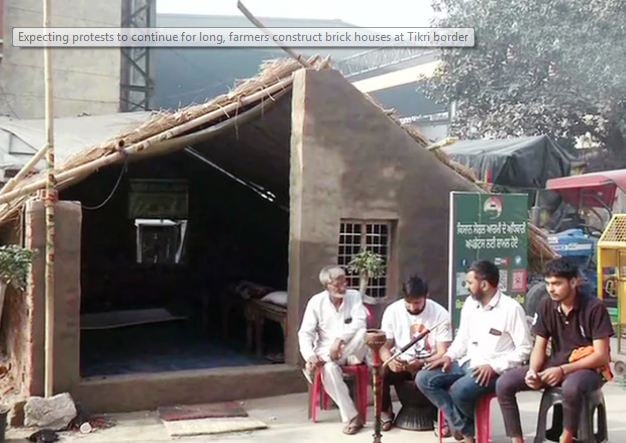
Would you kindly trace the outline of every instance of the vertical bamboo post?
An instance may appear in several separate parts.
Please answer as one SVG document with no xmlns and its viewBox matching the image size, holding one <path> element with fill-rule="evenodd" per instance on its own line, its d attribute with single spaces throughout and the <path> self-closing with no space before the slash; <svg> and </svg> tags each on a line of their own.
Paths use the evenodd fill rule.
<svg viewBox="0 0 626 443">
<path fill-rule="evenodd" d="M 56 199 L 56 186 L 54 172 L 54 152 L 53 119 L 52 70 L 51 48 L 47 45 L 44 49 L 45 124 L 46 142 L 46 159 L 47 175 L 45 201 L 46 241 L 45 284 L 45 397 L 54 395 L 53 388 L 54 363 L 53 358 L 54 334 L 54 287 L 55 239 L 54 206 Z M 43 26 L 47 29 L 50 25 L 50 0 L 43 0 Z"/>
<path fill-rule="evenodd" d="M 382 439 L 381 428 L 382 430 L 381 415 L 381 379 L 383 367 L 380 355 L 380 348 L 386 343 L 386 335 L 384 331 L 375 329 L 367 329 L 365 337 L 365 344 L 371 349 L 373 358 L 372 371 L 372 381 L 374 404 L 375 418 L 373 439 L 373 443 L 381 443 Z"/>
</svg>

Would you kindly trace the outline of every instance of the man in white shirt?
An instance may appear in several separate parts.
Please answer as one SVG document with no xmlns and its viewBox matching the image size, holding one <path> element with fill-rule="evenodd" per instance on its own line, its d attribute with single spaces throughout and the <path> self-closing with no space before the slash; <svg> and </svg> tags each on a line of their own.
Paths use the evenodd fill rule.
<svg viewBox="0 0 626 443">
<path fill-rule="evenodd" d="M 452 344 L 444 356 L 428 364 L 429 370 L 420 371 L 416 377 L 416 385 L 438 408 L 442 410 L 457 439 L 464 439 L 466 443 L 474 443 L 474 412 L 476 400 L 482 395 L 494 392 L 497 377 L 508 369 L 520 366 L 528 359 L 531 349 L 531 341 L 525 314 L 522 307 L 513 299 L 505 295 L 498 289 L 499 277 L 499 269 L 490 261 L 479 261 L 471 265 L 466 278 L 466 282 L 471 296 L 467 298 L 462 308 L 459 331 Z"/>
<path fill-rule="evenodd" d="M 449 314 L 446 309 L 434 301 L 428 298 L 428 283 L 417 276 L 411 276 L 402 286 L 403 298 L 387 306 L 382 317 L 381 328 L 386 333 L 387 341 L 380 351 L 381 360 L 385 361 L 389 359 L 395 351 L 407 345 L 411 340 L 424 331 L 440 324 L 437 328 L 389 364 L 383 375 L 382 388 L 381 411 L 382 430 L 387 432 L 392 426 L 394 417 L 390 393 L 390 386 L 394 385 L 398 390 L 397 385 L 408 380 L 414 380 L 416 373 L 424 366 L 425 362 L 443 356 L 452 340 Z"/>
<path fill-rule="evenodd" d="M 347 289 L 345 271 L 340 266 L 327 266 L 322 269 L 319 276 L 320 282 L 325 290 L 313 296 L 308 302 L 298 335 L 300 351 L 306 363 L 304 373 L 310 383 L 317 368 L 321 368 L 323 388 L 338 406 L 342 421 L 347 424 L 343 431 L 347 434 L 355 434 L 364 426 L 364 418 L 359 415 L 349 394 L 348 388 L 343 379 L 342 365 L 353 365 L 362 363 L 366 354 L 365 335 L 367 314 L 359 291 Z"/>
</svg>

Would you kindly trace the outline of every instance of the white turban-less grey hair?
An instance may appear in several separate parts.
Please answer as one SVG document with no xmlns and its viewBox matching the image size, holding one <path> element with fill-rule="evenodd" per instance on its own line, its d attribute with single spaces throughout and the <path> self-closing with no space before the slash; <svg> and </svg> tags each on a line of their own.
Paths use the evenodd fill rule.
<svg viewBox="0 0 626 443">
<path fill-rule="evenodd" d="M 331 266 L 326 266 L 322 268 L 319 274 L 319 278 L 320 282 L 325 289 L 328 285 L 336 280 L 341 277 L 345 277 L 345 271 L 342 267 L 335 265 L 329 265 Z"/>
</svg>

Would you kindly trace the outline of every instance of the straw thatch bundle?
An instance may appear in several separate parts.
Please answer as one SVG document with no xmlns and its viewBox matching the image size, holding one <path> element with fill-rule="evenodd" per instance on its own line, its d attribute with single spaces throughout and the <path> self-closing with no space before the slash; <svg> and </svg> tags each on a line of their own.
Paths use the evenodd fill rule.
<svg viewBox="0 0 626 443">
<path fill-rule="evenodd" d="M 236 125 L 239 117 L 251 110 L 271 106 L 279 96 L 290 90 L 293 73 L 303 67 L 299 61 L 291 59 L 267 61 L 262 67 L 258 76 L 239 82 L 231 92 L 217 97 L 205 103 L 186 107 L 173 112 L 157 112 L 146 122 L 134 129 L 121 134 L 96 146 L 81 151 L 56 168 L 55 173 L 59 189 L 63 189 L 80 181 L 104 167 L 131 160 L 181 149 L 181 143 L 175 143 L 195 132 L 233 121 Z M 45 188 L 45 173 L 40 173 L 25 177 L 11 184 L 11 189 L 0 189 L 0 225 L 17 215 L 27 199 Z M 536 267 L 546 260 L 556 256 L 549 246 L 545 237 L 538 228 L 532 226 L 529 232 L 531 265 Z M 471 170 L 451 160 L 440 149 L 430 150 L 437 158 L 484 192 Z M 385 111 L 370 98 L 370 100 L 406 131 L 419 145 L 426 148 L 430 143 L 414 126 L 403 126 L 395 115 Z M 309 69 L 330 69 L 329 61 L 316 56 L 309 59 L 306 63 Z"/>
</svg>

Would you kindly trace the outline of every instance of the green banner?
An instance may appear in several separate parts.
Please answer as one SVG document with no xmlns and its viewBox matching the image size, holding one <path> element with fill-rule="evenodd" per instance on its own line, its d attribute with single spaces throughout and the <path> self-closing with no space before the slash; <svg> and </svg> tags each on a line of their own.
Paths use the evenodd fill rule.
<svg viewBox="0 0 626 443">
<path fill-rule="evenodd" d="M 528 213 L 527 208 L 527 194 L 494 194 L 451 192 L 450 197 L 449 308 L 452 315 L 452 322 L 455 332 L 459 325 L 461 308 L 469 293 L 465 282 L 467 270 L 473 261 L 480 260 L 490 260 L 500 268 L 500 289 L 523 304 L 527 286 Z"/>
</svg>

